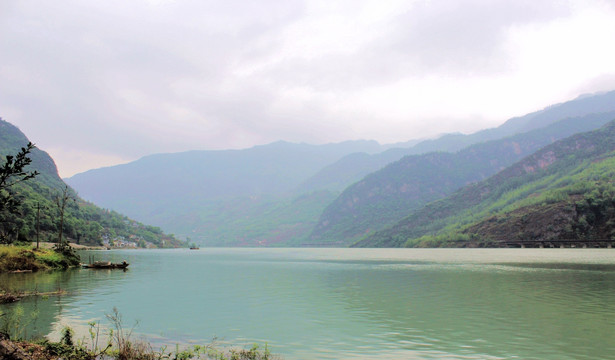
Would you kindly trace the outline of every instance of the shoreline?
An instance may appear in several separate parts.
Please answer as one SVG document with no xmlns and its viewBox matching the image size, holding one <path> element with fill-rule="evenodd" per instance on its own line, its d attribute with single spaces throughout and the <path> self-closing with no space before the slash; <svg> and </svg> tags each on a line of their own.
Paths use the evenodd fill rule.
<svg viewBox="0 0 615 360">
<path fill-rule="evenodd" d="M 68 244 L 72 249 L 79 250 L 107 250 L 108 248 L 103 246 L 99 246 L 83 245 L 72 243 L 68 243 Z M 58 243 L 52 242 L 39 242 L 39 247 L 43 249 L 51 249 Z M 36 242 L 31 242 L 31 244 L 32 248 L 36 247 Z"/>
</svg>

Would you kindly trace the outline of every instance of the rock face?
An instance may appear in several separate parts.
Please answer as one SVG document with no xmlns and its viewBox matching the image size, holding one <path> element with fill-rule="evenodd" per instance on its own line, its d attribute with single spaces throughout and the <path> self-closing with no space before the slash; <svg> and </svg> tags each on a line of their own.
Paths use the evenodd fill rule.
<svg viewBox="0 0 615 360">
<path fill-rule="evenodd" d="M 38 359 L 31 356 L 20 346 L 16 343 L 10 340 L 6 334 L 0 333 L 0 359 L 9 360 L 31 360 Z"/>
<path fill-rule="evenodd" d="M 594 242 L 612 242 L 615 234 L 615 199 L 609 196 L 600 196 L 591 200 L 581 196 L 575 196 L 568 200 L 550 204 L 521 208 L 502 216 L 494 216 L 470 227 L 463 232 L 469 234 L 476 234 L 479 238 L 490 239 L 512 243 L 518 241 L 526 243 L 533 242 L 537 243 L 587 241 Z"/>
</svg>

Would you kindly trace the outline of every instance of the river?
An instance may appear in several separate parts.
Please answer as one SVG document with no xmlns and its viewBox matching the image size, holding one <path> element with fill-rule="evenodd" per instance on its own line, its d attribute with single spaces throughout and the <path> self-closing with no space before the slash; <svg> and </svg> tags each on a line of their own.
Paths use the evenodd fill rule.
<svg viewBox="0 0 615 360">
<path fill-rule="evenodd" d="M 84 337 L 89 320 L 108 324 L 105 316 L 117 307 L 127 328 L 136 324 L 134 332 L 157 345 L 206 344 L 216 337 L 220 343 L 241 346 L 257 343 L 289 359 L 614 359 L 615 352 L 615 250 L 602 249 L 234 249 L 209 248 L 198 250 L 136 250 L 83 252 L 83 259 L 126 261 L 131 264 L 127 271 L 82 269 L 47 273 L 0 275 L 0 285 L 14 289 L 67 290 L 67 295 L 22 300 L 19 305 L 26 315 L 37 314 L 26 331 L 57 337 L 60 329 L 68 324 Z M 9 312 L 15 305 L 5 306 L 1 309 Z"/>
</svg>

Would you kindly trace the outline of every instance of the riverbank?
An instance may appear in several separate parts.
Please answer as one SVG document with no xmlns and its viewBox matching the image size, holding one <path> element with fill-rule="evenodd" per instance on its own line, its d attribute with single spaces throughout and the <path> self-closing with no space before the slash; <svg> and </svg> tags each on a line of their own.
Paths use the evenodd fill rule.
<svg viewBox="0 0 615 360">
<path fill-rule="evenodd" d="M 108 250 L 108 248 L 103 246 L 97 246 L 83 245 L 72 243 L 68 243 L 68 244 L 72 249 L 79 250 Z M 54 247 L 57 243 L 53 242 L 40 242 L 39 244 L 39 248 L 48 249 L 53 249 Z M 36 242 L 32 242 L 32 247 L 36 247 Z"/>
<path fill-rule="evenodd" d="M 49 248 L 42 248 L 37 249 L 26 246 L 0 245 L 0 273 L 11 272 L 33 272 L 42 270 L 63 269 L 79 265 L 80 260 L 78 256 L 71 251 L 66 251 L 61 253 Z"/>
</svg>

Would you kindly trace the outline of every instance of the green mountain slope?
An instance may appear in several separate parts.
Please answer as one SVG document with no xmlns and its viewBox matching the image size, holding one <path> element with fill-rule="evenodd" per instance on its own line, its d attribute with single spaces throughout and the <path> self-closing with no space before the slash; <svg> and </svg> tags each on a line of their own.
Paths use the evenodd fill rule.
<svg viewBox="0 0 615 360">
<path fill-rule="evenodd" d="M 21 199 L 20 215 L 15 215 L 4 212 L 0 214 L 0 232 L 11 240 L 36 241 L 37 213 L 40 206 L 40 228 L 39 237 L 40 241 L 57 242 L 59 231 L 59 209 L 55 202 L 55 198 L 62 195 L 65 185 L 58 175 L 54 161 L 47 153 L 39 149 L 33 149 L 30 156 L 32 163 L 28 166 L 27 170 L 36 170 L 41 174 L 33 179 L 15 185 L 12 189 L 16 196 Z M 73 190 L 68 190 L 73 200 L 68 202 L 64 216 L 63 237 L 70 241 L 88 245 L 102 245 L 104 240 L 113 241 L 135 242 L 144 245 L 149 243 L 155 246 L 173 247 L 181 245 L 180 241 L 171 236 L 165 234 L 158 228 L 141 224 L 115 212 L 102 209 L 79 198 Z M 0 162 L 4 161 L 4 156 L 16 154 L 30 140 L 16 127 L 0 118 Z"/>
<path fill-rule="evenodd" d="M 464 185 L 485 179 L 548 144 L 576 133 L 597 128 L 615 117 L 615 112 L 590 115 L 579 118 L 567 118 L 543 128 L 501 139 L 474 145 L 455 153 L 438 152 L 419 155 L 408 156 L 370 175 L 348 188 L 330 205 L 326 208 L 310 237 L 312 241 L 320 243 L 330 241 L 351 244 L 371 232 L 379 230 L 398 221 L 411 212 L 434 200 L 445 197 Z"/>
<path fill-rule="evenodd" d="M 531 155 L 484 181 L 467 186 L 444 199 L 436 201 L 413 213 L 393 226 L 364 238 L 355 246 L 378 247 L 422 246 L 500 246 L 502 241 L 531 241 L 542 242 L 565 239 L 584 241 L 594 241 L 615 238 L 615 120 L 598 130 L 575 135 L 550 145 Z"/>
</svg>

